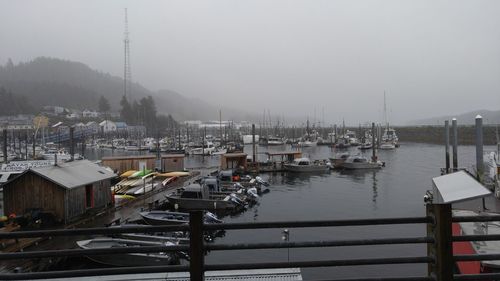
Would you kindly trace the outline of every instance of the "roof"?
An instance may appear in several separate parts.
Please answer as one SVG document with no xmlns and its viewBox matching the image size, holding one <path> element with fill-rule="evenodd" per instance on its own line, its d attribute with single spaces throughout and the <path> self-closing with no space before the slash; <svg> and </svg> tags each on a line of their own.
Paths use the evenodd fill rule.
<svg viewBox="0 0 500 281">
<path fill-rule="evenodd" d="M 436 200 L 435 203 L 441 204 L 446 203 L 453 203 L 487 196 L 491 195 L 491 192 L 471 176 L 462 170 L 457 172 L 433 178 L 434 196 Z"/>
<path fill-rule="evenodd" d="M 266 154 L 270 155 L 268 156 L 272 156 L 289 155 L 293 155 L 302 154 L 302 152 L 298 151 L 283 151 L 281 152 L 267 152 Z"/>
<path fill-rule="evenodd" d="M 300 268 L 293 268 L 287 269 L 282 268 L 278 269 L 260 269 L 238 270 L 214 271 L 205 271 L 205 280 L 229 281 L 230 280 L 253 281 L 298 281 L 303 280 L 301 273 Z M 189 272 L 170 272 L 168 273 L 151 273 L 131 274 L 102 276 L 86 277 L 72 277 L 48 279 L 41 279 L 45 281 L 72 281 L 76 280 L 85 281 L 162 281 L 189 281 Z"/>
<path fill-rule="evenodd" d="M 5 184 L 7 185 L 11 182 L 21 177 L 26 173 L 31 172 L 40 176 L 65 188 L 69 189 L 116 177 L 117 175 L 103 167 L 93 163 L 88 160 L 78 160 L 73 162 L 60 163 L 56 166 L 51 166 L 38 168 L 28 169 L 20 176 L 15 178 L 7 183 Z"/>
<path fill-rule="evenodd" d="M 108 160 L 122 160 L 141 159 L 151 159 L 156 158 L 156 155 L 152 154 L 148 154 L 150 155 L 134 155 L 116 156 L 112 156 L 102 157 L 102 159 L 103 161 Z M 161 156 L 162 160 L 164 158 L 183 158 L 186 156 L 183 154 L 162 154 Z"/>
<path fill-rule="evenodd" d="M 247 154 L 245 153 L 226 153 L 222 155 L 226 158 L 236 158 L 245 157 L 246 159 Z"/>
</svg>

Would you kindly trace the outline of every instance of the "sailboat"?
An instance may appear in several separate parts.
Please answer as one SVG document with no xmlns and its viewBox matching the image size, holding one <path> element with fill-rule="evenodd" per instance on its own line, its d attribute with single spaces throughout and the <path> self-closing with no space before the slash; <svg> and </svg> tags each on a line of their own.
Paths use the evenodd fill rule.
<svg viewBox="0 0 500 281">
<path fill-rule="evenodd" d="M 390 128 L 389 123 L 387 119 L 386 97 L 386 95 L 385 90 L 384 92 L 384 119 L 386 126 L 384 130 L 384 132 L 381 138 L 380 149 L 394 149 L 399 146 L 398 139 L 396 132 L 393 128 Z"/>
</svg>

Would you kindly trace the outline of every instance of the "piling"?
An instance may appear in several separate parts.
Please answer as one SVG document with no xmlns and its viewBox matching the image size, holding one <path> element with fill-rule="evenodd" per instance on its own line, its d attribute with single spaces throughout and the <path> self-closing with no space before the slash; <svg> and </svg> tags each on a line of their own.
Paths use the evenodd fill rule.
<svg viewBox="0 0 500 281">
<path fill-rule="evenodd" d="M 255 124 L 252 124 L 252 159 L 253 163 L 256 163 L 256 151 L 255 134 Z"/>
<path fill-rule="evenodd" d="M 376 151 L 375 140 L 375 124 L 376 123 L 372 122 L 372 161 L 375 162 L 377 161 Z"/>
<path fill-rule="evenodd" d="M 448 174 L 450 170 L 450 162 L 449 143 L 449 122 L 447 119 L 445 122 L 445 150 L 446 174 Z"/>
<path fill-rule="evenodd" d="M 483 138 L 482 117 L 478 114 L 475 119 L 475 127 L 476 133 L 475 137 L 476 145 L 476 159 L 477 179 L 481 182 L 483 178 L 484 169 L 483 156 Z"/>
<path fill-rule="evenodd" d="M 33 136 L 32 141 L 33 142 L 32 145 L 32 150 L 33 148 L 32 155 L 34 161 L 36 157 L 36 151 L 35 153 L 36 147 L 36 132 L 34 132 L 32 136 Z"/>
<path fill-rule="evenodd" d="M 74 128 L 72 125 L 69 129 L 70 146 L 70 161 L 73 161 L 74 159 Z"/>
<path fill-rule="evenodd" d="M 25 160 L 28 160 L 28 132 L 26 129 L 24 137 L 25 143 L 24 142 L 25 146 Z"/>
<path fill-rule="evenodd" d="M 457 119 L 453 117 L 452 122 L 453 140 L 453 171 L 457 171 L 458 169 L 458 150 L 457 152 L 458 146 L 458 138 Z"/>
<path fill-rule="evenodd" d="M 4 129 L 3 132 L 3 149 L 4 163 L 8 163 L 7 150 L 7 141 L 8 143 L 7 136 L 7 129 Z"/>
</svg>

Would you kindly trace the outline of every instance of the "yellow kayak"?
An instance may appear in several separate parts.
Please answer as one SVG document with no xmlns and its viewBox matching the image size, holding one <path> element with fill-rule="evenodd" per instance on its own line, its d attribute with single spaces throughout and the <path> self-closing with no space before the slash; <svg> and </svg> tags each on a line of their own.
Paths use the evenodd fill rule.
<svg viewBox="0 0 500 281">
<path fill-rule="evenodd" d="M 177 171 L 175 172 L 163 173 L 155 175 L 158 177 L 179 177 L 188 176 L 191 174 L 188 172 Z"/>
<path fill-rule="evenodd" d="M 121 174 L 120 177 L 125 178 L 127 178 L 138 171 L 134 170 L 130 170 L 128 171 L 127 171 Z"/>
</svg>

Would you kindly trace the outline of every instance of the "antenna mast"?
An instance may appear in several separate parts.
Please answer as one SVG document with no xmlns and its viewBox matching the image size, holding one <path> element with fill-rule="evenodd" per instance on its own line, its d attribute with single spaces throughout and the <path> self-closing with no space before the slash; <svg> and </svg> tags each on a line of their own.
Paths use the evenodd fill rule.
<svg viewBox="0 0 500 281">
<path fill-rule="evenodd" d="M 386 125 L 387 130 L 389 127 L 387 116 L 386 100 L 386 93 L 384 90 L 384 121 Z"/>
<path fill-rule="evenodd" d="M 128 94 L 130 97 L 131 91 L 131 76 L 130 55 L 129 36 L 128 25 L 128 21 L 127 8 L 125 8 L 125 21 L 124 42 L 124 96 L 126 99 Z"/>
</svg>

